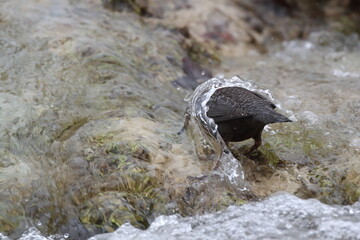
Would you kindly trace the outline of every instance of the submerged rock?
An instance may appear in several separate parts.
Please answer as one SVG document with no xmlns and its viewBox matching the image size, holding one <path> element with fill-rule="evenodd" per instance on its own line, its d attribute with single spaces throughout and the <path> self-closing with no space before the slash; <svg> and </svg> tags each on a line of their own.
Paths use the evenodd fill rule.
<svg viewBox="0 0 360 240">
<path fill-rule="evenodd" d="M 186 75 L 182 77 L 178 78 L 172 82 L 176 87 L 180 87 L 186 89 L 190 89 L 194 90 L 198 85 L 212 77 L 212 73 L 208 70 L 200 67 L 199 64 L 196 63 L 188 57 L 184 57 L 182 61 L 183 63 L 182 67 L 184 72 Z"/>
</svg>

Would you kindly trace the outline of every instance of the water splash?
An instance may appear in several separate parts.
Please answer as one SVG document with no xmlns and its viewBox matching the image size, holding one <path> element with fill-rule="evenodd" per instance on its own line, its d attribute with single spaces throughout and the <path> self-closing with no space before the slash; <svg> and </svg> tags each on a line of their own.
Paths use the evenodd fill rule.
<svg viewBox="0 0 360 240">
<path fill-rule="evenodd" d="M 360 74 L 351 72 L 345 71 L 341 69 L 335 69 L 332 71 L 333 75 L 334 75 L 338 77 L 343 77 L 358 78 L 360 77 Z"/>
<path fill-rule="evenodd" d="M 240 184 L 245 191 L 247 189 L 244 184 L 244 173 L 239 161 L 234 158 L 217 130 L 217 126 L 214 120 L 206 115 L 209 109 L 208 104 L 207 104 L 214 92 L 218 89 L 228 87 L 240 87 L 245 88 L 251 91 L 255 91 L 265 95 L 272 100 L 274 99 L 268 90 L 264 90 L 260 89 L 251 82 L 243 79 L 238 76 L 234 76 L 229 79 L 228 79 L 221 76 L 211 79 L 198 86 L 195 90 L 193 94 L 185 99 L 188 103 L 186 113 L 185 128 L 189 129 L 195 144 L 195 150 L 199 158 L 205 160 L 214 160 L 219 166 L 215 168 L 214 173 L 227 178 L 232 184 Z"/>
<path fill-rule="evenodd" d="M 34 227 L 31 227 L 25 231 L 19 239 L 20 240 L 65 240 L 69 238 L 69 234 L 56 234 L 48 236 L 44 236 L 38 229 Z M 10 238 L 0 233 L 0 240 L 10 240 Z"/>
</svg>

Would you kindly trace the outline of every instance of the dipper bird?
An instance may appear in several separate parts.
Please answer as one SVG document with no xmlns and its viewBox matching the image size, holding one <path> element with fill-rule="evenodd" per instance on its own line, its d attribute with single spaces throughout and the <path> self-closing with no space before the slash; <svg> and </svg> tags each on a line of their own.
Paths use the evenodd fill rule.
<svg viewBox="0 0 360 240">
<path fill-rule="evenodd" d="M 227 146 L 229 142 L 237 142 L 252 138 L 255 140 L 254 144 L 251 148 L 248 153 L 250 153 L 257 149 L 261 144 L 261 134 L 266 124 L 281 122 L 292 122 L 291 120 L 274 110 L 276 106 L 264 96 L 241 87 L 224 87 L 216 90 L 210 98 L 207 104 L 209 108 L 206 115 L 214 120 L 218 127 L 218 131 L 226 144 Z"/>
</svg>

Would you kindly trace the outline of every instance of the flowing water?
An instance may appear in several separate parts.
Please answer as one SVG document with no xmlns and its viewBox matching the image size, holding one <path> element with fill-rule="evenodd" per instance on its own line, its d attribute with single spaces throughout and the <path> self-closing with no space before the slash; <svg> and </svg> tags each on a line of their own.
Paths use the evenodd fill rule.
<svg viewBox="0 0 360 240">
<path fill-rule="evenodd" d="M 84 239 L 97 234 L 118 230 L 107 235 L 98 235 L 93 239 L 240 239 L 272 239 L 284 237 L 291 239 L 359 239 L 360 154 L 360 45 L 357 35 L 345 36 L 337 33 L 315 32 L 306 40 L 285 42 L 274 46 L 266 56 L 251 52 L 244 58 L 224 58 L 221 65 L 212 73 L 221 73 L 214 81 L 238 84 L 266 95 L 274 101 L 280 111 L 295 122 L 267 126 L 263 134 L 263 144 L 255 155 L 247 157 L 243 154 L 249 146 L 249 141 L 231 144 L 227 150 L 217 134 L 214 122 L 206 117 L 206 101 L 214 89 L 207 83 L 190 97 L 191 91 L 175 88 L 171 82 L 183 75 L 180 62 L 186 53 L 179 43 L 181 36 L 160 25 L 149 23 L 134 14 L 113 12 L 104 9 L 97 0 L 67 1 L 45 0 L 20 2 L 2 0 L 0 11 L 0 239 Z M 188 121 L 188 130 L 178 134 L 184 122 Z M 214 164 L 220 159 L 220 167 L 212 172 Z M 289 192 L 265 198 L 278 191 Z M 318 199 L 303 200 L 297 197 Z"/>
</svg>

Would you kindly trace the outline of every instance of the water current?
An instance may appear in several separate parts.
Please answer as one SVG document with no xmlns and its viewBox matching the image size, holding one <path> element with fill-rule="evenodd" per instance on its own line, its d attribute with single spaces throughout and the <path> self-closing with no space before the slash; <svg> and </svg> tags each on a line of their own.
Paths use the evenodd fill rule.
<svg viewBox="0 0 360 240">
<path fill-rule="evenodd" d="M 181 63 L 186 52 L 179 42 L 180 36 L 175 32 L 129 12 L 113 12 L 103 8 L 100 2 L 91 0 L 73 1 L 48 0 L 26 1 L 2 0 L 0 9 L 0 239 L 150 239 L 360 239 L 360 158 L 360 44 L 358 36 L 327 32 L 314 32 L 305 40 L 286 41 L 272 46 L 267 55 L 251 52 L 244 58 L 224 58 L 221 65 L 211 69 L 216 77 L 193 91 L 173 87 L 172 81 L 184 75 Z M 216 124 L 206 116 L 206 103 L 217 86 L 242 86 L 266 96 L 276 104 L 278 111 L 291 118 L 294 123 L 267 125 L 263 134 L 263 144 L 254 155 L 248 157 L 243 154 L 250 147 L 250 141 L 225 145 L 216 131 Z M 179 135 L 184 123 L 189 127 Z M 212 170 L 218 160 L 221 167 Z"/>
</svg>

